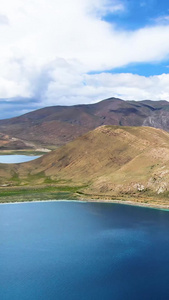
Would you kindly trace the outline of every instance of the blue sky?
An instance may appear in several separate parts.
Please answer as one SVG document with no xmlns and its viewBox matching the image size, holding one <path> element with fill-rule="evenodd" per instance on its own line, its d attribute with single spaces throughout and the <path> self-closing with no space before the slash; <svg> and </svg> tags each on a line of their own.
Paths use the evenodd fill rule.
<svg viewBox="0 0 169 300">
<path fill-rule="evenodd" d="M 148 99 L 157 100 L 169 100 L 169 2 L 162 0 L 149 0 L 145 1 L 129 0 L 36 0 L 27 1 L 15 0 L 2 0 L 0 7 L 0 99 L 1 114 L 0 119 L 4 118 L 19 115 L 38 108 L 53 105 L 72 105 L 86 103 L 93 103 L 109 97 L 117 97 L 127 100 L 133 99 L 138 100 Z"/>
<path fill-rule="evenodd" d="M 164 73 L 168 73 L 169 71 L 169 62 L 167 59 L 167 61 L 147 63 L 130 63 L 130 64 L 123 67 L 115 68 L 114 68 L 111 70 L 105 70 L 106 73 L 116 74 L 117 73 L 128 73 L 137 74 L 143 76 L 159 75 Z M 88 73 L 91 74 L 99 74 L 103 72 L 92 71 Z"/>
<path fill-rule="evenodd" d="M 111 23 L 115 23 L 118 28 L 130 30 L 134 30 L 147 26 L 152 26 L 157 22 L 159 18 L 162 18 L 166 16 L 169 12 L 169 5 L 167 1 L 161 0 L 149 0 L 145 1 L 133 0 L 124 0 L 122 2 L 124 6 L 124 10 L 119 13 L 119 11 L 117 14 L 109 13 L 103 19 Z M 162 21 L 165 22 L 165 19 Z"/>
<path fill-rule="evenodd" d="M 118 12 L 117 14 L 109 13 L 103 18 L 105 21 L 115 25 L 118 30 L 125 30 L 134 31 L 145 27 L 149 27 L 154 26 L 158 24 L 163 25 L 169 25 L 169 5 L 168 1 L 160 0 L 162 1 L 156 0 L 139 1 L 135 0 L 123 0 L 124 9 L 120 13 Z M 158 60 L 150 63 L 132 63 L 121 68 L 115 68 L 109 71 L 113 73 L 119 73 L 127 72 L 142 75 L 144 76 L 159 75 L 163 73 L 168 73 L 169 69 L 169 58 L 158 62 Z"/>
</svg>

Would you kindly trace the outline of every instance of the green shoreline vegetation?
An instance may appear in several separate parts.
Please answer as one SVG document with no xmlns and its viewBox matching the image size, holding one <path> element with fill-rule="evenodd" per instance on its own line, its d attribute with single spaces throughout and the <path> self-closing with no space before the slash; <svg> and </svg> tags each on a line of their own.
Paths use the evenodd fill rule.
<svg viewBox="0 0 169 300">
<path fill-rule="evenodd" d="M 162 209 L 169 210 L 169 199 L 166 194 L 166 198 L 154 195 L 150 196 L 142 195 L 113 195 L 115 196 L 107 195 L 96 195 L 83 193 L 81 190 L 87 186 L 55 186 L 45 186 L 23 187 L 16 187 L 0 188 L 0 204 L 7 203 L 32 202 L 36 201 L 59 200 L 73 200 L 89 202 L 111 203 L 115 203 L 131 205 L 145 207 Z"/>
</svg>

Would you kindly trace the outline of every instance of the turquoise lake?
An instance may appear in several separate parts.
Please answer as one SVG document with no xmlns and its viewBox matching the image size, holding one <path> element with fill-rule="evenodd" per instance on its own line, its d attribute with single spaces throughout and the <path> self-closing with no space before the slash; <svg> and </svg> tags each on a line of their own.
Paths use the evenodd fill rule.
<svg viewBox="0 0 169 300">
<path fill-rule="evenodd" d="M 13 204 L 0 204 L 0 300 L 7 300 L 123 300 L 154 300 L 169 299 L 169 212 L 165 211 L 117 204 L 96 203 L 64 202 L 48 202 Z"/>
</svg>

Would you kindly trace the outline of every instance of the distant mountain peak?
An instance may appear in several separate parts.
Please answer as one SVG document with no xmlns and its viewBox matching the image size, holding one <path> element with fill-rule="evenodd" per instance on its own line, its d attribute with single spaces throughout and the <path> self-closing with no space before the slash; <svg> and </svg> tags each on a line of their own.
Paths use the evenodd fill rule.
<svg viewBox="0 0 169 300">
<path fill-rule="evenodd" d="M 169 132 L 169 102 L 162 100 L 156 101 L 148 100 L 136 101 L 132 100 L 128 101 L 113 97 L 112 97 L 93 104 L 66 106 L 55 106 L 42 108 L 25 114 L 21 116 L 5 120 L 0 120 L 0 132 L 24 140 L 35 143 L 41 146 L 54 147 L 60 146 L 91 130 L 103 125 L 138 126 L 149 126 L 163 129 Z"/>
</svg>

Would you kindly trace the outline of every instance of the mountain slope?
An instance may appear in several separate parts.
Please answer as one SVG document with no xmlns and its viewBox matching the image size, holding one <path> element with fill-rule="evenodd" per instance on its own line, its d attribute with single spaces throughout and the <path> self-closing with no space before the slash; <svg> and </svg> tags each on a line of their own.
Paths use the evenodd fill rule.
<svg viewBox="0 0 169 300">
<path fill-rule="evenodd" d="M 166 101 L 152 101 L 148 100 L 142 101 L 125 101 L 115 98 L 109 98 L 111 99 L 104 100 L 98 103 L 87 105 L 65 106 L 58 106 L 48 107 L 34 111 L 18 117 L 5 120 L 0 120 L 0 132 L 19 138 L 23 140 L 31 141 L 38 144 L 51 146 L 53 145 L 57 147 L 75 139 L 79 136 L 102 125 L 138 126 L 150 126 L 163 129 L 169 132 L 169 103 Z"/>
<path fill-rule="evenodd" d="M 72 185 L 85 185 L 83 192 L 93 194 L 110 195 L 117 195 L 139 193 L 153 194 L 167 193 L 169 189 L 169 133 L 158 129 L 147 127 L 130 127 L 108 126 L 101 126 L 70 143 L 34 161 L 22 164 L 12 165 L 1 165 L 0 172 L 0 178 L 1 184 L 5 183 L 15 184 L 17 177 L 17 184 L 22 185 L 29 184 L 45 184 L 47 181 L 53 184 Z"/>
<path fill-rule="evenodd" d="M 34 145 L 31 143 L 27 143 L 27 142 L 17 138 L 12 137 L 8 135 L 1 133 L 0 134 L 0 150 L 20 150 L 25 149 L 23 150 L 28 149 L 36 149 Z"/>
</svg>

